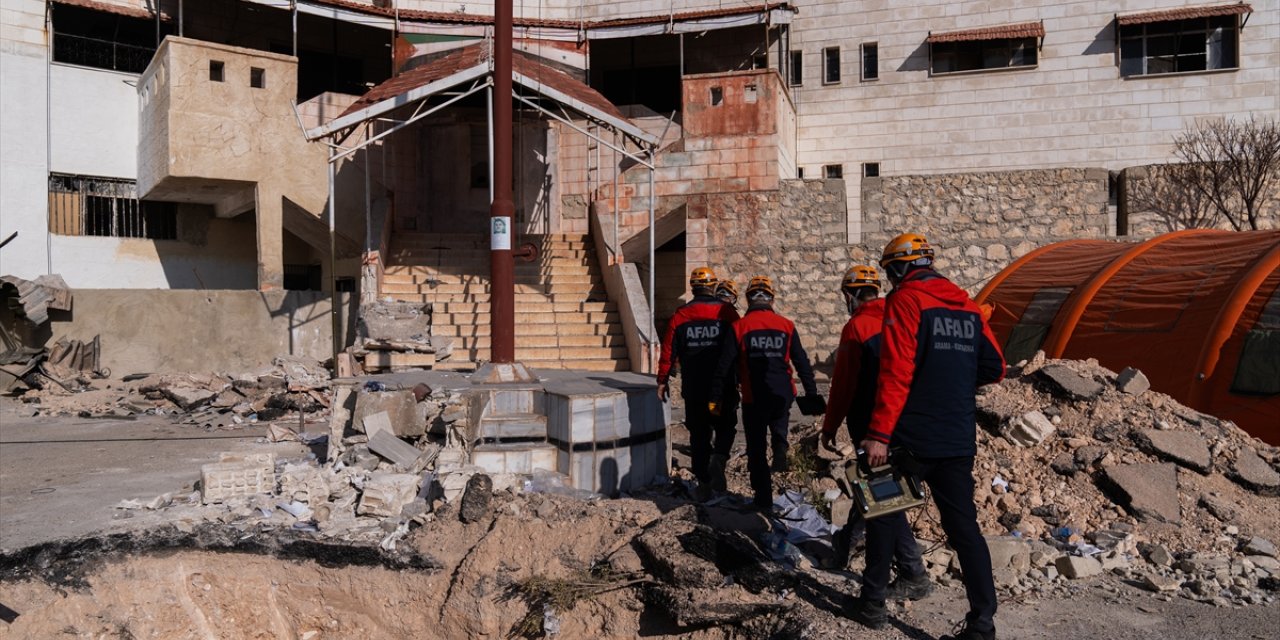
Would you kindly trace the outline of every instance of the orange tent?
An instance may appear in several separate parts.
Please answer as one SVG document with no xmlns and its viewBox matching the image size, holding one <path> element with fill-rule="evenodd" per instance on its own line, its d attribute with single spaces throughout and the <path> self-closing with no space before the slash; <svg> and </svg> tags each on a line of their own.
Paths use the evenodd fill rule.
<svg viewBox="0 0 1280 640">
<path fill-rule="evenodd" d="M 1187 230 L 1170 233 L 1140 243 L 1076 240 L 1047 245 L 1020 258 L 997 275 L 978 296 L 977 302 L 993 307 L 991 324 L 1011 363 L 1027 358 L 1042 348 L 1050 358 L 1096 359 L 1103 365 L 1117 371 L 1130 365 L 1145 372 L 1153 387 L 1198 410 L 1233 421 L 1252 434 L 1272 444 L 1280 444 L 1280 231 L 1233 232 L 1210 230 Z"/>
</svg>

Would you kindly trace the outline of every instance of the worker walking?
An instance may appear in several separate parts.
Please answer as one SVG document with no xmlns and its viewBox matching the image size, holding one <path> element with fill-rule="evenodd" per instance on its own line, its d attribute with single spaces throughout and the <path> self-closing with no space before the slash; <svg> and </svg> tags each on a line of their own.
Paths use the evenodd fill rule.
<svg viewBox="0 0 1280 640">
<path fill-rule="evenodd" d="M 834 452 L 837 432 L 841 423 L 846 422 L 852 442 L 858 443 L 865 439 L 874 406 L 880 355 L 885 302 L 880 296 L 880 276 L 874 266 L 856 265 L 844 274 L 840 288 L 851 317 L 844 326 L 836 353 L 828 406 L 821 428 L 821 444 Z M 872 555 L 879 561 L 894 560 L 898 577 L 888 586 L 885 599 L 922 599 L 932 591 L 932 584 L 925 570 L 919 546 L 904 512 L 897 512 L 868 521 L 853 513 L 851 519 L 835 536 L 836 557 L 840 567 L 847 562 L 850 547 L 865 528 L 868 548 L 874 545 L 887 545 L 889 550 L 867 555 L 869 562 Z M 877 567 L 868 571 L 879 573 L 881 568 Z"/>
<path fill-rule="evenodd" d="M 736 371 L 741 389 L 743 421 L 754 506 L 767 510 L 772 504 L 773 499 L 768 449 L 772 448 L 773 470 L 783 471 L 787 469 L 789 411 L 796 396 L 792 370 L 793 363 L 802 382 L 809 405 L 822 402 L 817 390 L 809 359 L 792 322 L 773 311 L 775 292 L 771 279 L 762 275 L 752 278 L 746 290 L 748 309 L 744 317 L 735 323 L 723 346 L 722 354 L 711 385 L 711 396 L 718 399 Z M 721 409 L 717 404 L 710 407 L 712 413 L 719 413 Z"/>
<path fill-rule="evenodd" d="M 711 455 L 709 461 L 709 473 L 712 491 L 723 492 L 727 490 L 726 471 L 738 425 L 738 409 L 740 401 L 736 373 L 731 383 L 725 385 L 723 398 L 719 416 L 713 416 L 717 421 Z M 718 299 L 737 313 L 738 289 L 735 281 L 727 278 L 719 280 L 714 293 Z"/>
<path fill-rule="evenodd" d="M 876 400 L 866 437 L 861 444 L 872 467 L 887 464 L 891 443 L 896 450 L 894 463 L 920 477 L 928 486 L 950 548 L 954 549 L 960 564 L 969 605 L 963 628 L 950 639 L 957 640 L 994 640 L 997 603 L 989 551 L 977 522 L 973 470 L 976 452 L 975 395 L 979 386 L 999 381 L 1004 375 L 1004 360 L 989 326 L 970 296 L 933 269 L 933 249 L 922 235 L 908 233 L 895 237 L 885 248 L 880 261 L 895 289 L 886 299 Z M 875 629 L 888 621 L 884 603 L 890 570 L 888 558 L 895 545 L 872 541 L 873 529 L 868 528 L 867 563 L 861 595 L 848 612 L 856 620 Z"/>
<path fill-rule="evenodd" d="M 699 267 L 692 271 L 689 282 L 693 296 L 692 300 L 678 308 L 670 321 L 662 343 L 657 378 L 657 391 L 661 401 L 667 402 L 669 378 L 673 369 L 678 367 L 682 380 L 681 395 L 685 402 L 685 424 L 690 436 L 691 469 L 698 481 L 697 498 L 703 502 L 711 497 L 713 484 L 723 485 L 724 462 L 719 460 L 719 478 L 714 482 L 709 465 L 712 451 L 722 452 L 725 460 L 732 445 L 736 423 L 727 423 L 719 416 L 712 416 L 709 407 L 710 402 L 722 403 L 725 390 L 721 389 L 712 395 L 711 380 L 718 362 L 724 341 L 739 316 L 736 310 L 714 296 L 718 280 L 709 267 Z"/>
</svg>

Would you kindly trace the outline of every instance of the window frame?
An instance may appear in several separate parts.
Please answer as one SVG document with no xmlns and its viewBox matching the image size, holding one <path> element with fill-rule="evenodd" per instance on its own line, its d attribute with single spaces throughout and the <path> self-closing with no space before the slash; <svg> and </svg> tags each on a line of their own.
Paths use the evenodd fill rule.
<svg viewBox="0 0 1280 640">
<path fill-rule="evenodd" d="M 179 237 L 176 203 L 170 202 L 138 200 L 136 180 L 50 172 L 47 179 L 47 189 L 49 201 L 48 227 L 51 234 L 72 237 L 100 237 L 123 238 L 157 241 L 176 241 Z"/>
<path fill-rule="evenodd" d="M 1116 25 L 1116 63 L 1120 77 L 1125 79 L 1177 75 L 1215 73 L 1238 71 L 1241 67 L 1241 56 L 1240 37 L 1242 30 L 1239 15 L 1170 20 L 1128 25 Z M 1213 56 L 1214 31 L 1222 29 L 1220 58 L 1225 53 L 1228 34 L 1234 41 L 1230 47 L 1231 59 L 1226 66 L 1209 67 Z M 1150 40 L 1171 36 L 1174 40 L 1174 53 L 1168 56 L 1149 55 Z M 1126 73 L 1126 44 L 1134 42 L 1141 44 L 1141 52 L 1137 59 L 1141 61 L 1141 71 Z M 1204 47 L 1200 53 L 1188 53 L 1181 50 L 1182 38 L 1193 33 L 1204 33 Z M 1176 69 L 1178 59 L 1193 58 L 1202 54 L 1204 58 L 1204 69 Z M 1170 71 L 1147 72 L 1152 59 L 1170 58 L 1175 69 Z M 1202 23 L 1204 30 L 1180 29 L 1178 25 L 1186 26 L 1194 22 Z M 1151 33 L 1152 27 L 1159 28 L 1163 25 L 1168 33 Z M 1230 28 L 1213 26 L 1215 22 L 1230 23 Z M 1133 31 L 1140 31 L 1140 35 L 1133 35 Z"/>
<path fill-rule="evenodd" d="M 823 85 L 837 85 L 842 83 L 842 75 L 841 68 L 842 64 L 841 47 L 837 45 L 822 48 L 822 75 Z M 835 80 L 831 79 L 831 70 L 829 54 L 835 52 Z"/>
<path fill-rule="evenodd" d="M 879 80 L 879 68 L 878 41 L 862 42 L 860 48 L 860 81 L 865 82 L 873 82 Z M 868 63 L 868 49 L 874 52 L 874 56 L 875 64 L 872 75 L 867 75 Z"/>
<path fill-rule="evenodd" d="M 1034 70 L 1038 68 L 1040 57 L 1039 37 L 1032 36 L 1013 38 L 995 38 L 928 43 L 929 47 L 929 62 L 928 67 L 930 77 L 1020 71 Z M 1023 52 L 1029 51 L 1035 57 L 1031 63 L 1013 64 L 1018 48 L 1010 45 L 1009 65 L 937 71 L 938 48 L 958 48 L 968 46 L 984 46 L 992 43 L 1004 43 L 1008 45 L 1019 43 Z M 987 49 L 980 48 L 977 55 L 985 60 L 987 56 Z"/>
<path fill-rule="evenodd" d="M 831 180 L 836 179 L 844 179 L 843 167 L 843 163 L 835 163 L 823 165 L 823 179 Z M 833 176 L 832 173 L 836 173 L 837 175 Z"/>
</svg>

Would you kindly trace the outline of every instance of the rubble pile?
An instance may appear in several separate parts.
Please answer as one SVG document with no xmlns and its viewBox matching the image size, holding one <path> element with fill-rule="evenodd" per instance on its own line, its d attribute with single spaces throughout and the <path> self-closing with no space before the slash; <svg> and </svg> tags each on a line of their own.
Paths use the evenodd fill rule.
<svg viewBox="0 0 1280 640">
<path fill-rule="evenodd" d="M 1091 361 L 1046 361 L 1041 354 L 1011 371 L 1006 380 L 983 389 L 978 398 L 979 419 L 976 497 L 983 531 L 1005 533 L 989 542 L 999 583 L 1016 594 L 1065 590 L 1064 582 L 1109 572 L 1165 597 L 1175 595 L 1220 605 L 1271 603 L 1280 584 L 1280 565 L 1272 541 L 1280 534 L 1280 450 L 1255 439 L 1231 423 L 1188 409 L 1162 393 L 1151 391 L 1144 374 L 1131 368 L 1116 374 Z M 958 568 L 949 550 L 934 543 L 926 557 L 932 574 L 941 578 Z M 924 541 L 944 540 L 932 505 L 916 518 L 917 535 Z"/>
<path fill-rule="evenodd" d="M 388 300 L 375 301 L 362 307 L 358 320 L 356 343 L 339 355 L 339 378 L 375 373 L 441 368 L 456 370 L 466 370 L 475 366 L 468 362 L 447 362 L 452 354 L 452 338 L 433 336 L 431 331 L 432 307 L 428 305 Z"/>
<path fill-rule="evenodd" d="M 69 389 L 60 385 L 50 385 L 26 391 L 20 398 L 37 415 L 71 415 L 125 419 L 142 414 L 175 416 L 178 422 L 208 429 L 234 429 L 246 424 L 280 422 L 292 425 L 329 409 L 329 372 L 316 361 L 297 357 L 277 357 L 273 365 L 257 371 L 232 374 L 137 374 L 124 376 L 122 380 L 82 379 L 82 384 Z M 297 431 L 290 435 L 282 427 L 272 430 L 272 439 L 297 439 Z"/>
</svg>

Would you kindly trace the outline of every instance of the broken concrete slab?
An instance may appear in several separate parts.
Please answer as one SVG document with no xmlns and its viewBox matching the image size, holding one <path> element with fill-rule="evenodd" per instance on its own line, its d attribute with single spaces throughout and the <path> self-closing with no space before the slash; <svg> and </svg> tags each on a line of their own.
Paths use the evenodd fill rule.
<svg viewBox="0 0 1280 640">
<path fill-rule="evenodd" d="M 986 541 L 990 554 L 993 569 L 1011 568 L 1016 572 L 1025 573 L 1030 567 L 1031 563 L 1030 559 L 1031 547 L 1024 539 L 1006 536 L 987 536 Z"/>
<path fill-rule="evenodd" d="M 1056 559 L 1055 566 L 1061 575 L 1072 580 L 1085 578 L 1103 573 L 1102 563 L 1090 557 L 1065 555 Z"/>
<path fill-rule="evenodd" d="M 1004 430 L 1005 438 L 1016 444 L 1024 446 L 1033 446 L 1039 444 L 1055 431 L 1055 426 L 1041 411 L 1031 411 L 1018 416 L 1007 423 Z"/>
<path fill-rule="evenodd" d="M 1212 467 L 1210 452 L 1204 438 L 1199 434 L 1187 431 L 1169 431 L 1152 429 L 1140 432 L 1139 439 L 1145 449 L 1157 456 L 1202 473 L 1208 473 Z"/>
<path fill-rule="evenodd" d="M 412 390 L 399 390 L 395 391 L 359 391 L 357 397 L 353 417 L 353 427 L 358 431 L 369 433 L 364 423 L 366 418 L 383 412 L 387 413 L 394 435 L 403 437 L 422 436 L 426 430 L 425 407 L 421 408 Z"/>
<path fill-rule="evenodd" d="M 416 496 L 421 477 L 415 474 L 375 473 L 365 481 L 362 495 L 357 510 L 357 514 L 385 517 L 399 516 L 406 505 L 413 501 Z"/>
<path fill-rule="evenodd" d="M 1177 524 L 1181 522 L 1177 488 L 1177 466 L 1171 463 L 1146 463 L 1113 466 L 1104 469 L 1104 476 L 1113 494 L 1113 500 L 1127 508 L 1142 521 L 1161 521 Z"/>
<path fill-rule="evenodd" d="M 1205 508 L 1209 513 L 1222 522 L 1229 522 L 1235 519 L 1237 514 L 1234 506 L 1227 500 L 1214 494 L 1202 494 L 1199 498 L 1198 503 L 1201 507 Z"/>
<path fill-rule="evenodd" d="M 1244 545 L 1242 550 L 1246 555 L 1253 556 L 1264 556 L 1273 558 L 1277 556 L 1277 551 L 1276 547 L 1270 540 L 1256 536 L 1252 536 Z"/>
<path fill-rule="evenodd" d="M 1090 400 L 1101 394 L 1103 388 L 1100 384 L 1091 378 L 1083 376 L 1064 365 L 1050 365 L 1040 369 L 1037 373 L 1043 380 L 1047 381 L 1056 395 L 1078 400 Z"/>
<path fill-rule="evenodd" d="M 1233 466 L 1233 478 L 1242 485 L 1251 490 L 1267 495 L 1274 495 L 1280 491 L 1280 475 L 1268 464 L 1260 458 L 1254 450 L 1246 447 L 1241 449 Z"/>
<path fill-rule="evenodd" d="M 370 438 L 368 444 L 370 451 L 381 456 L 396 465 L 404 469 L 412 468 L 423 452 L 412 445 L 386 431 L 379 431 Z"/>
<path fill-rule="evenodd" d="M 205 388 L 199 388 L 184 386 L 171 386 L 162 390 L 165 397 L 176 404 L 186 412 L 199 407 L 213 400 L 219 393 Z"/>
<path fill-rule="evenodd" d="M 330 487 L 324 476 L 324 472 L 315 466 L 304 464 L 290 464 L 283 469 L 280 475 L 280 494 L 283 499 L 305 503 L 315 506 L 328 501 L 330 494 Z"/>
<path fill-rule="evenodd" d="M 1141 394 L 1150 389 L 1150 383 L 1146 376 L 1139 370 L 1131 367 L 1127 367 L 1118 374 L 1116 381 L 1116 387 L 1123 393 L 1136 396 Z"/>
<path fill-rule="evenodd" d="M 396 436 L 389 414 L 385 411 L 380 411 L 363 417 L 362 424 L 363 430 L 369 438 L 372 438 L 380 432 L 386 432 Z"/>
<path fill-rule="evenodd" d="M 1142 577 L 1142 587 L 1153 592 L 1159 593 L 1176 591 L 1181 588 L 1181 581 L 1175 578 L 1158 574 L 1147 573 Z"/>
<path fill-rule="evenodd" d="M 491 510 L 491 501 L 493 493 L 493 483 L 491 478 L 483 473 L 477 473 L 469 478 L 460 504 L 459 515 L 460 520 L 465 523 L 474 523 L 488 518 Z"/>
</svg>

